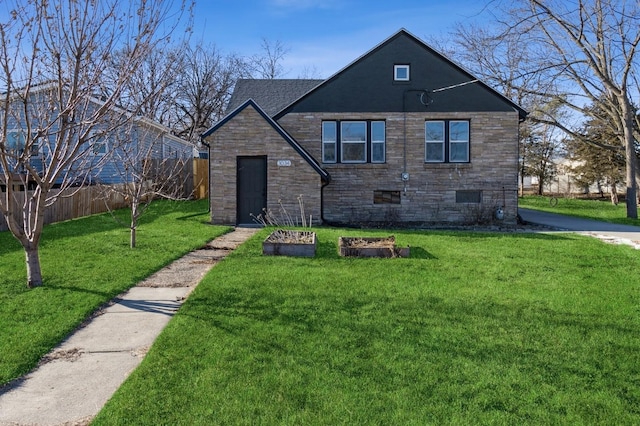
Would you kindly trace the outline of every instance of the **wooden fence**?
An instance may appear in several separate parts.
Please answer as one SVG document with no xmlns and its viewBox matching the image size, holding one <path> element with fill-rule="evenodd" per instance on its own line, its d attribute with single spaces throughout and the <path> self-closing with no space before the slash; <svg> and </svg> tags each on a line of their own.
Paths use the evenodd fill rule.
<svg viewBox="0 0 640 426">
<path fill-rule="evenodd" d="M 56 202 L 45 209 L 44 223 L 48 224 L 95 214 L 106 212 L 109 208 L 114 209 L 128 207 L 123 196 L 118 194 L 114 191 L 109 191 L 108 199 L 105 199 L 105 192 L 97 186 L 88 186 L 80 188 L 69 188 L 62 191 L 52 189 L 51 196 L 59 195 Z M 208 160 L 194 159 L 193 163 L 189 163 L 185 169 L 183 178 L 180 178 L 183 193 L 182 197 L 199 199 L 207 197 L 208 187 Z M 7 231 L 7 227 L 4 217 L 0 214 L 0 231 Z"/>
<path fill-rule="evenodd" d="M 193 174 L 194 190 L 193 195 L 195 199 L 204 199 L 208 197 L 209 179 L 209 160 L 197 158 L 198 159 L 194 159 L 193 166 Z"/>
<path fill-rule="evenodd" d="M 114 193 L 110 194 L 106 200 L 104 194 L 97 186 L 88 186 L 80 188 L 70 188 L 63 190 L 55 189 L 50 192 L 51 197 L 57 196 L 55 203 L 45 209 L 44 216 L 44 223 L 48 224 L 68 220 L 75 218 L 101 213 L 108 211 L 108 206 L 113 209 L 123 208 L 127 205 L 123 197 Z M 4 217 L 0 215 L 0 231 L 5 231 L 8 229 Z"/>
</svg>

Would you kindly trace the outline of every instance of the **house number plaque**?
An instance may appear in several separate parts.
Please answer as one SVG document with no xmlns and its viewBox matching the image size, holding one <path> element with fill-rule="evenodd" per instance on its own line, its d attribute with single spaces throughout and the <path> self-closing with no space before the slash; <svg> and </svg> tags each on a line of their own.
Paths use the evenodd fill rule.
<svg viewBox="0 0 640 426">
<path fill-rule="evenodd" d="M 289 160 L 278 160 L 277 163 L 278 166 L 281 167 L 290 167 L 291 165 L 291 161 Z"/>
</svg>

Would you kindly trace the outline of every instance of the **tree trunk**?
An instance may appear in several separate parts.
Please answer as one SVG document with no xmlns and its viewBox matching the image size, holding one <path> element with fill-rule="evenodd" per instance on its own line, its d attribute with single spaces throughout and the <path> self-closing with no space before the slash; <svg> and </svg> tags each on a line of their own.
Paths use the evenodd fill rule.
<svg viewBox="0 0 640 426">
<path fill-rule="evenodd" d="M 135 248 L 136 246 L 136 227 L 132 224 L 130 231 L 130 248 Z"/>
<path fill-rule="evenodd" d="M 611 184 L 611 201 L 613 205 L 618 205 L 619 201 L 617 190 L 617 186 L 615 182 Z"/>
<path fill-rule="evenodd" d="M 544 193 L 544 179 L 540 176 L 538 176 L 539 183 L 538 184 L 538 190 L 537 195 L 542 196 Z"/>
<path fill-rule="evenodd" d="M 637 208 L 637 184 L 636 177 L 637 161 L 633 133 L 634 114 L 629 101 L 625 95 L 622 105 L 625 123 L 624 128 L 624 137 L 626 168 L 626 210 L 627 218 L 638 219 Z"/>
<path fill-rule="evenodd" d="M 138 204 L 136 201 L 132 201 L 131 205 L 131 209 L 130 236 L 130 248 L 135 248 L 136 246 L 137 218 L 138 218 Z"/>
<path fill-rule="evenodd" d="M 37 245 L 31 247 L 25 247 L 26 262 L 27 272 L 27 287 L 32 288 L 41 286 L 43 282 L 41 269 L 39 255 L 39 250 Z"/>
</svg>

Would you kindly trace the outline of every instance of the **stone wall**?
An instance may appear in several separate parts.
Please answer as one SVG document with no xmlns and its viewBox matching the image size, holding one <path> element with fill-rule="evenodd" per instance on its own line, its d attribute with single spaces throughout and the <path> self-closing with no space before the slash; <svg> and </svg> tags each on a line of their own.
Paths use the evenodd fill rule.
<svg viewBox="0 0 640 426">
<path fill-rule="evenodd" d="M 451 113 L 407 113 L 405 118 L 402 113 L 331 114 L 323 113 L 288 114 L 278 121 L 315 159 L 321 159 L 321 121 L 326 120 L 386 120 L 386 164 L 321 164 L 332 176 L 331 182 L 324 190 L 324 217 L 326 221 L 335 223 L 391 225 L 400 223 L 420 225 L 441 223 L 445 224 L 502 223 L 510 225 L 517 223 L 518 113 L 512 112 Z M 424 122 L 432 119 L 459 119 L 470 120 L 470 163 L 425 163 Z M 400 204 L 374 204 L 374 191 L 400 191 Z M 469 203 L 456 200 L 456 191 L 481 191 L 481 203 Z M 503 206 L 504 220 L 495 220 L 496 208 Z M 405 185 L 401 178 L 403 170 L 411 176 Z"/>
<path fill-rule="evenodd" d="M 206 140 L 211 146 L 210 166 L 211 170 L 210 191 L 212 223 L 219 224 L 235 225 L 237 201 L 236 185 L 237 173 L 237 156 L 267 156 L 267 208 L 280 222 L 285 222 L 283 210 L 295 221 L 302 221 L 298 197 L 302 195 L 305 218 L 312 216 L 313 224 L 317 225 L 320 221 L 320 197 L 321 179 L 317 172 L 310 166 L 256 110 L 249 106 L 218 129 Z"/>
</svg>

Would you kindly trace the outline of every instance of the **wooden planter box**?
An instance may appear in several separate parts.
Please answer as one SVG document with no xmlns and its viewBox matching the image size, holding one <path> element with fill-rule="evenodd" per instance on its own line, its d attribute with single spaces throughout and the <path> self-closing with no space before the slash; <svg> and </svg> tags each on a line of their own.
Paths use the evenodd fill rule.
<svg viewBox="0 0 640 426">
<path fill-rule="evenodd" d="M 352 237 L 339 237 L 339 250 L 341 256 L 350 257 L 379 257 L 383 258 L 404 257 L 409 257 L 410 253 L 410 247 L 402 248 L 395 246 L 395 236 L 391 236 L 384 238 Z"/>
<path fill-rule="evenodd" d="M 315 232 L 305 231 L 277 230 L 269 235 L 263 242 L 263 255 L 277 255 L 286 256 L 309 257 L 314 257 L 316 252 L 317 238 Z"/>
</svg>

